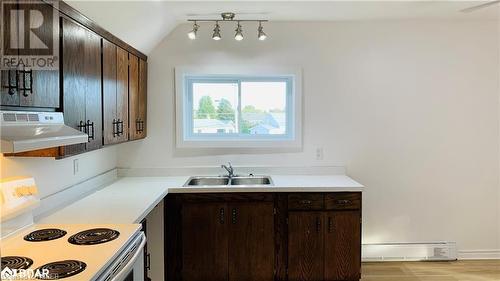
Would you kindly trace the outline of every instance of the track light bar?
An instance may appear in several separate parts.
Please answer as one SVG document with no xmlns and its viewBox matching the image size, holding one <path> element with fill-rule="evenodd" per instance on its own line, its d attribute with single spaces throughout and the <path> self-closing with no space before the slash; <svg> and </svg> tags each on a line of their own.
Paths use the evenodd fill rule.
<svg viewBox="0 0 500 281">
<path fill-rule="evenodd" d="M 213 32 L 212 39 L 217 41 L 222 39 L 220 26 L 218 22 L 238 22 L 235 30 L 235 40 L 239 41 L 243 40 L 243 28 L 241 24 L 243 22 L 258 22 L 259 24 L 257 31 L 258 31 L 258 38 L 261 42 L 267 38 L 267 34 L 264 32 L 262 24 L 264 22 L 268 22 L 268 20 L 249 19 L 241 20 L 236 20 L 235 18 L 236 14 L 231 12 L 221 13 L 221 19 L 188 19 L 187 22 L 194 22 L 192 30 L 188 34 L 188 38 L 193 40 L 197 38 L 197 32 L 200 26 L 197 24 L 200 22 L 215 22 L 215 26 Z"/>
</svg>

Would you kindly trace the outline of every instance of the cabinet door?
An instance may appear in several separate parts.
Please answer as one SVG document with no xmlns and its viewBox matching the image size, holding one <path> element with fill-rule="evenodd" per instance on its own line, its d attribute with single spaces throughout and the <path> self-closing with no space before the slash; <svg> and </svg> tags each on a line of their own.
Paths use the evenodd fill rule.
<svg viewBox="0 0 500 281">
<path fill-rule="evenodd" d="M 88 124 L 87 129 L 89 136 L 89 141 L 86 146 L 87 151 L 102 148 L 102 101 L 101 78 L 101 38 L 96 34 L 83 28 L 85 31 L 84 36 L 84 47 L 83 58 L 84 62 L 83 66 L 84 70 L 85 88 L 86 99 L 85 100 L 85 109 L 86 119 Z"/>
<path fill-rule="evenodd" d="M 191 281 L 224 280 L 228 280 L 228 247 L 227 228 L 228 224 L 227 205 L 223 203 L 185 203 L 182 208 L 182 279 Z"/>
<path fill-rule="evenodd" d="M 62 68 L 63 90 L 63 104 L 65 124 L 78 130 L 85 131 L 85 106 L 86 101 L 85 99 L 86 83 L 83 59 L 84 47 L 86 38 L 85 34 L 86 30 L 81 26 L 66 18 L 61 18 L 62 24 Z M 70 155 L 80 153 L 85 151 L 85 144 L 78 144 L 69 146 L 64 149 L 66 155 Z"/>
<path fill-rule="evenodd" d="M 117 136 L 118 142 L 128 141 L 128 97 L 129 75 L 129 63 L 128 52 L 121 48 L 117 46 L 117 76 L 116 83 L 117 87 L 116 92 L 116 117 L 119 122 L 119 135 Z"/>
<path fill-rule="evenodd" d="M 139 61 L 139 109 L 140 129 L 140 133 L 139 131 L 140 138 L 145 138 L 147 135 L 147 62 L 141 59 Z"/>
<path fill-rule="evenodd" d="M 290 281 L 300 280 L 301 281 L 311 280 L 318 281 L 324 280 L 324 212 L 310 212 L 304 211 L 302 212 L 289 212 L 288 225 L 288 275 Z"/>
<path fill-rule="evenodd" d="M 25 93 L 21 92 L 20 98 L 20 102 L 21 106 L 33 107 L 54 108 L 59 108 L 60 100 L 60 94 L 59 71 L 53 70 L 33 70 L 31 80 L 32 78 L 32 91 L 29 93 Z"/>
<path fill-rule="evenodd" d="M 103 136 L 104 144 L 112 144 L 116 142 L 117 130 L 116 122 L 117 116 L 117 106 L 116 108 L 117 100 L 117 58 L 116 45 L 106 40 L 103 40 L 103 122 L 104 134 Z"/>
<path fill-rule="evenodd" d="M 10 2 L 0 3 L 3 5 L 1 21 L 0 24 L 4 25 L 4 32 L 2 35 L 4 37 L 2 49 L 3 49 L 7 58 L 12 58 L 17 60 L 19 57 L 19 49 L 17 49 L 18 44 L 19 32 L 18 26 L 19 20 L 19 13 L 11 13 L 11 9 L 18 10 L 18 5 L 17 1 L 8 1 Z M 20 106 L 20 99 L 17 80 L 17 66 L 9 65 L 2 65 L 2 70 L 0 72 L 0 85 L 1 105 L 6 106 Z M 10 20 L 2 20 L 5 19 L 12 19 Z"/>
<path fill-rule="evenodd" d="M 24 39 L 19 52 L 20 58 L 25 58 L 30 60 L 39 56 L 53 56 L 60 57 L 58 44 L 59 32 L 59 24 L 58 20 L 59 11 L 53 8 L 53 6 L 40 0 L 33 1 L 19 1 L 19 8 L 25 21 L 29 19 L 30 22 L 43 23 L 28 32 L 25 28 L 20 34 Z M 18 79 L 20 88 L 28 88 L 28 90 L 20 90 L 20 106 L 30 107 L 59 108 L 60 96 L 59 70 L 38 69 L 29 63 L 23 69 L 30 72 L 25 73 L 19 72 L 19 77 Z M 54 60 L 54 69 L 58 69 L 59 60 Z M 26 23 L 25 23 L 20 25 L 21 29 Z M 44 62 L 49 63 L 49 61 Z"/>
<path fill-rule="evenodd" d="M 0 87 L 1 105 L 8 106 L 20 106 L 20 98 L 19 93 L 16 87 L 17 83 L 17 73 L 15 69 L 8 70 L 0 70 Z"/>
<path fill-rule="evenodd" d="M 356 280 L 360 279 L 361 243 L 361 234 L 360 211 L 357 210 L 353 211 L 330 211 L 326 213 L 325 250 L 325 280 Z"/>
<path fill-rule="evenodd" d="M 272 202 L 256 202 L 252 203 L 237 203 L 229 205 L 229 215 L 230 219 L 229 234 L 229 280 L 270 281 L 274 279 L 274 264 L 275 260 L 274 233 L 274 206 Z"/>
<path fill-rule="evenodd" d="M 129 139 L 132 140 L 141 139 L 140 120 L 140 113 L 139 90 L 139 58 L 129 53 Z"/>
</svg>

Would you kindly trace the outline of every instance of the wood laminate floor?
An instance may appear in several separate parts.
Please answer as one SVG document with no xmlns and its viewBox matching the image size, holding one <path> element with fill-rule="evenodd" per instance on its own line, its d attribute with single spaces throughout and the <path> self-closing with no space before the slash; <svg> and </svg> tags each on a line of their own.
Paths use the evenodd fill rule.
<svg viewBox="0 0 500 281">
<path fill-rule="evenodd" d="M 476 260 L 472 261 L 438 262 L 394 262 L 362 263 L 362 281 L 500 281 L 500 260 Z"/>
</svg>

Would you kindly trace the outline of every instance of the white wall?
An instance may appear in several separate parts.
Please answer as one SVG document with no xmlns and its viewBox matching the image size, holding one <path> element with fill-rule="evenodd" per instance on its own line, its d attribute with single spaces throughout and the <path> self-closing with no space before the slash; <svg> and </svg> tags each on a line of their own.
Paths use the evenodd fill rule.
<svg viewBox="0 0 500 281">
<path fill-rule="evenodd" d="M 0 154 L 0 166 L 1 178 L 16 176 L 33 176 L 39 189 L 39 197 L 44 198 L 73 185 L 117 167 L 116 146 L 110 147 L 59 160 L 52 158 L 31 158 L 9 157 L 4 157 Z M 73 174 L 73 160 L 78 158 L 79 168 L 79 173 Z"/>
<path fill-rule="evenodd" d="M 499 249 L 497 221 L 499 161 L 498 86 L 499 68 L 497 23 L 492 21 L 387 21 L 367 22 L 294 22 L 278 22 L 265 24 L 270 39 L 264 42 L 257 41 L 255 29 L 245 26 L 246 39 L 239 43 L 232 39 L 234 27 L 223 27 L 224 40 L 217 42 L 209 39 L 212 26 L 202 26 L 199 32 L 200 38 L 194 41 L 188 40 L 186 34 L 192 26 L 180 25 L 149 55 L 148 139 L 119 146 L 118 163 L 120 167 L 168 167 L 214 165 L 231 160 L 237 165 L 334 165 L 347 166 L 349 175 L 367 186 L 364 196 L 364 242 L 411 242 L 444 240 L 457 242 L 460 250 Z M 299 66 L 303 68 L 304 122 L 304 146 L 302 151 L 292 153 L 233 151 L 222 155 L 216 151 L 181 151 L 174 148 L 174 66 L 203 64 L 273 65 Z M 318 146 L 324 148 L 324 161 L 315 161 L 315 150 Z"/>
</svg>

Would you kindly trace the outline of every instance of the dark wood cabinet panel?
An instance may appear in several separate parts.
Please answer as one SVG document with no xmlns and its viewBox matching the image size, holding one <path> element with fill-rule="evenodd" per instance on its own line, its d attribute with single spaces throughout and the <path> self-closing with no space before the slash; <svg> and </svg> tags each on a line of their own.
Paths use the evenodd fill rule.
<svg viewBox="0 0 500 281">
<path fill-rule="evenodd" d="M 361 208 L 361 194 L 352 192 L 340 192 L 338 193 L 330 193 L 325 196 L 325 208 L 328 210 L 357 210 Z"/>
<path fill-rule="evenodd" d="M 18 84 L 17 79 L 17 74 L 16 70 L 1 70 L 0 75 L 1 86 L 0 91 L 1 101 L 1 105 L 8 106 L 20 106 L 20 98 L 18 90 L 16 85 Z"/>
<path fill-rule="evenodd" d="M 322 281 L 324 277 L 324 216 L 323 212 L 289 212 L 288 235 L 288 278 L 293 281 L 297 280 L 304 281 L 308 280 L 315 281 Z"/>
<path fill-rule="evenodd" d="M 85 30 L 77 24 L 70 20 L 62 17 L 62 48 L 63 46 L 62 63 L 63 95 L 63 100 L 64 118 L 65 124 L 78 130 L 84 131 L 84 125 L 86 121 L 85 117 L 86 113 L 85 108 L 86 101 L 85 98 L 86 82 L 82 59 L 82 55 L 84 52 Z M 85 151 L 85 144 L 78 144 L 65 147 L 65 153 L 69 155 L 80 153 Z"/>
<path fill-rule="evenodd" d="M 129 122 L 130 126 L 129 137 L 131 140 L 135 140 L 145 138 L 147 134 L 147 62 L 134 56 L 129 53 L 129 59 L 130 63 L 129 74 Z"/>
<path fill-rule="evenodd" d="M 128 141 L 128 105 L 128 99 L 129 91 L 128 93 L 129 75 L 129 56 L 128 52 L 117 46 L 117 77 L 116 82 L 117 86 L 116 95 L 116 118 L 118 121 L 119 134 L 117 135 L 118 142 Z"/>
<path fill-rule="evenodd" d="M 117 100 L 117 57 L 116 46 L 104 39 L 102 44 L 103 68 L 103 122 L 104 136 L 103 134 L 104 145 L 108 144 L 112 144 L 116 142 L 117 127 L 116 123 L 117 107 L 116 108 Z"/>
<path fill-rule="evenodd" d="M 24 94 L 20 94 L 20 106 L 32 107 L 55 108 L 60 108 L 60 84 L 59 79 L 60 75 L 59 71 L 53 70 L 33 70 L 31 80 L 32 78 L 32 92 Z"/>
<path fill-rule="evenodd" d="M 69 146 L 65 149 L 65 154 L 70 155 L 75 154 L 95 149 L 102 147 L 102 112 L 101 89 L 101 50 L 100 37 L 76 23 L 66 18 L 62 18 L 62 24 L 63 34 L 62 38 L 63 54 L 63 102 L 65 123 L 74 128 L 86 132 L 89 136 L 89 142 L 86 144 L 81 144 Z"/>
<path fill-rule="evenodd" d="M 274 280 L 274 264 L 275 260 L 274 237 L 274 204 L 271 202 L 250 202 L 248 203 L 237 203 L 229 204 L 230 217 L 229 236 L 229 280 L 270 281 Z"/>
<path fill-rule="evenodd" d="M 84 71 L 86 86 L 85 88 L 86 100 L 85 106 L 86 110 L 86 119 L 88 124 L 87 129 L 89 136 L 89 141 L 86 146 L 87 151 L 102 148 L 102 104 L 101 75 L 101 37 L 92 32 L 85 29 L 84 58 Z"/>
<path fill-rule="evenodd" d="M 139 61 L 139 107 L 140 129 L 140 137 L 144 139 L 147 135 L 147 62 L 141 58 Z"/>
<path fill-rule="evenodd" d="M 360 272 L 361 232 L 360 211 L 330 211 L 326 213 L 326 217 L 325 252 L 325 280 L 358 280 L 360 277 Z"/>
<path fill-rule="evenodd" d="M 58 41 L 53 39 L 59 37 L 59 22 L 49 15 L 60 13 L 50 5 L 41 1 L 35 0 L 30 2 L 20 1 L 16 4 L 13 0 L 8 5 L 17 5 L 16 9 L 21 12 L 9 15 L 15 17 L 12 21 L 18 21 L 18 26 L 23 26 L 24 24 L 19 25 L 20 20 L 26 20 L 28 12 L 33 11 L 39 11 L 39 13 L 32 13 L 28 16 L 36 21 L 38 15 L 44 15 L 43 24 L 36 28 L 32 35 L 26 32 L 17 32 L 13 29 L 9 28 L 10 36 L 18 39 L 24 36 L 23 41 L 20 45 L 25 47 L 18 49 L 17 56 L 21 59 L 28 59 L 28 64 L 11 70 L 10 73 L 6 70 L 1 73 L 2 78 L 1 105 L 6 106 L 36 107 L 45 108 L 54 108 L 56 109 L 60 107 L 60 85 L 59 80 L 60 74 L 58 68 L 59 61 L 55 60 L 55 69 L 38 69 L 31 65 L 33 56 L 54 56 L 59 59 L 59 46 L 53 46 Z M 40 51 L 40 44 L 44 44 L 47 52 Z M 9 90 L 8 85 L 15 86 L 15 89 Z M 37 45 L 32 41 L 36 39 Z M 22 19 L 17 15 L 23 15 Z M 38 49 L 31 47 L 36 45 Z M 8 81 L 10 75 L 10 84 Z"/>
<path fill-rule="evenodd" d="M 128 52 L 103 39 L 103 102 L 104 144 L 113 144 L 122 142 L 128 140 Z"/>
<path fill-rule="evenodd" d="M 136 140 L 141 138 L 140 121 L 140 108 L 139 85 L 139 59 L 135 56 L 129 53 L 129 140 Z"/>
<path fill-rule="evenodd" d="M 324 208 L 324 195 L 320 193 L 299 193 L 293 194 L 288 195 L 288 205 L 289 209 L 294 210 L 320 210 Z"/>
<path fill-rule="evenodd" d="M 182 206 L 182 280 L 196 281 L 217 280 L 228 280 L 228 234 L 227 229 L 228 225 L 227 204 L 223 203 L 187 203 Z"/>
</svg>

